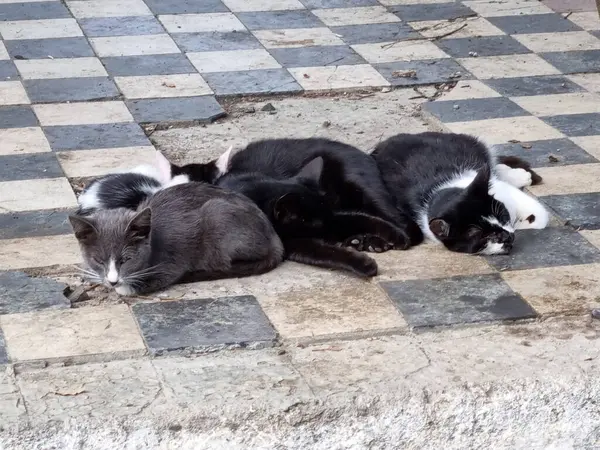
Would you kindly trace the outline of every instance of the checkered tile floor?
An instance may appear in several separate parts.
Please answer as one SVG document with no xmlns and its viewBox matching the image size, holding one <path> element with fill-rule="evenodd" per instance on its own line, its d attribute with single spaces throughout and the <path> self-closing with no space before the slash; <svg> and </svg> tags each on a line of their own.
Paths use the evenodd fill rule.
<svg viewBox="0 0 600 450">
<path fill-rule="evenodd" d="M 456 86 L 423 107 L 425 113 L 452 131 L 477 134 L 511 154 L 526 156 L 546 180 L 532 189 L 568 225 L 520 235 L 513 255 L 486 259 L 456 255 L 423 246 L 409 252 L 378 255 L 384 273 L 372 284 L 309 268 L 280 269 L 260 278 L 173 289 L 181 302 L 104 307 L 97 320 L 116 320 L 115 343 L 134 335 L 135 344 L 122 343 L 121 349 L 140 347 L 136 319 L 149 350 L 155 354 L 184 348 L 272 342 L 277 333 L 285 339 L 456 323 L 525 318 L 596 306 L 600 295 L 597 284 L 600 265 L 600 23 L 593 0 L 478 0 L 457 2 L 437 0 L 59 0 L 14 2 L 0 1 L 0 268 L 8 288 L 0 291 L 0 321 L 11 361 L 65 356 L 60 344 L 53 350 L 40 344 L 53 341 L 51 327 L 72 326 L 72 317 L 84 318 L 79 331 L 90 334 L 89 347 L 77 349 L 78 354 L 95 353 L 93 334 L 108 332 L 82 309 L 72 311 L 53 286 L 23 291 L 23 285 L 31 284 L 18 270 L 79 263 L 80 255 L 65 216 L 77 201 L 68 179 L 94 177 L 153 157 L 153 147 L 139 124 L 208 121 L 224 114 L 215 96 L 445 83 Z M 289 286 L 275 291 L 268 283 L 293 272 Z M 40 323 L 39 334 L 24 336 L 19 330 Z M 9 358 L 0 332 L 0 361 Z M 201 298 L 235 295 L 226 302 Z M 31 351 L 44 347 L 44 356 Z M 36 295 L 49 288 L 47 296 Z"/>
</svg>

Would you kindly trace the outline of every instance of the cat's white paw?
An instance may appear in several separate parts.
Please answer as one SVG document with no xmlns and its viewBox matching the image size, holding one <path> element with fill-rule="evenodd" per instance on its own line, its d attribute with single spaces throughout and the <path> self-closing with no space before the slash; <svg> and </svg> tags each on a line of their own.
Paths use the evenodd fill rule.
<svg viewBox="0 0 600 450">
<path fill-rule="evenodd" d="M 539 203 L 535 208 L 530 209 L 527 213 L 519 212 L 520 214 L 514 226 L 515 230 L 532 229 L 543 229 L 548 225 L 550 218 L 548 211 Z"/>
<path fill-rule="evenodd" d="M 130 296 L 135 294 L 135 291 L 131 286 L 127 285 L 120 285 L 115 288 L 115 292 L 120 295 L 123 296 Z"/>
<path fill-rule="evenodd" d="M 505 173 L 505 177 L 506 182 L 518 188 L 523 188 L 532 185 L 532 178 L 531 173 L 525 170 L 520 168 L 516 168 L 509 171 Z"/>
<path fill-rule="evenodd" d="M 524 169 L 518 168 L 512 168 L 504 164 L 496 164 L 496 173 L 498 178 L 503 181 L 511 185 L 520 189 L 532 185 L 532 177 L 531 173 Z"/>
</svg>

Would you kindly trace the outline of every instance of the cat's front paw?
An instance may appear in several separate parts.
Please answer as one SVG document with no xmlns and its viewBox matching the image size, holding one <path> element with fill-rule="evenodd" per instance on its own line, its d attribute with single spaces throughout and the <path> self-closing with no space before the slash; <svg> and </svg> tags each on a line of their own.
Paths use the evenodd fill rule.
<svg viewBox="0 0 600 450">
<path fill-rule="evenodd" d="M 127 285 L 121 285 L 116 287 L 115 288 L 115 292 L 121 296 L 131 296 L 135 294 L 137 292 L 131 286 Z"/>
<path fill-rule="evenodd" d="M 394 247 L 393 243 L 389 242 L 383 238 L 377 235 L 367 234 L 362 235 L 357 235 L 349 237 L 343 244 L 344 246 L 352 248 L 358 251 L 365 251 L 379 253 L 387 251 Z"/>
<path fill-rule="evenodd" d="M 522 188 L 527 187 L 532 185 L 532 174 L 528 171 L 524 169 L 520 168 L 513 168 L 506 172 L 506 181 L 514 186 L 518 188 Z"/>
<path fill-rule="evenodd" d="M 359 275 L 370 278 L 376 276 L 378 272 L 378 267 L 376 261 L 368 256 L 363 254 L 362 253 L 353 265 L 355 270 Z"/>
</svg>

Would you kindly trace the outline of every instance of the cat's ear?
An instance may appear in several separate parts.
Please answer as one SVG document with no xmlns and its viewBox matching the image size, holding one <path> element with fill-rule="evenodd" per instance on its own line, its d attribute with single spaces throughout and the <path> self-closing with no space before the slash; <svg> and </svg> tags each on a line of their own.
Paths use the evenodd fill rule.
<svg viewBox="0 0 600 450">
<path fill-rule="evenodd" d="M 159 171 L 161 184 L 166 184 L 170 182 L 173 177 L 173 167 L 177 167 L 171 163 L 160 151 L 156 150 L 155 158 L 157 167 Z"/>
<path fill-rule="evenodd" d="M 220 156 L 215 162 L 215 166 L 218 172 L 217 176 L 221 176 L 227 173 L 229 169 L 230 160 L 233 155 L 233 144 L 229 149 Z"/>
<path fill-rule="evenodd" d="M 300 197 L 292 193 L 288 193 L 279 198 L 275 203 L 273 210 L 274 219 L 279 222 L 290 222 L 295 220 L 300 214 Z"/>
<path fill-rule="evenodd" d="M 321 176 L 323 170 L 324 162 L 322 157 L 316 157 L 307 163 L 299 172 L 296 176 L 296 178 L 301 178 L 311 180 L 319 183 Z"/>
<path fill-rule="evenodd" d="M 429 227 L 431 231 L 436 237 L 440 239 L 444 239 L 448 237 L 450 232 L 450 225 L 445 220 L 438 218 L 432 219 L 429 223 Z"/>
<path fill-rule="evenodd" d="M 75 235 L 78 241 L 85 243 L 89 242 L 95 239 L 98 234 L 97 230 L 93 224 L 88 220 L 80 216 L 74 215 L 69 215 L 69 220 L 73 229 Z"/>
<path fill-rule="evenodd" d="M 141 239 L 145 239 L 150 235 L 151 227 L 151 208 L 146 208 L 141 211 L 137 213 L 135 217 L 130 221 L 127 227 L 127 233 L 128 237 L 136 240 Z"/>
<path fill-rule="evenodd" d="M 491 173 L 489 167 L 486 167 L 480 170 L 471 184 L 470 184 L 468 189 L 470 194 L 476 195 L 485 196 L 489 194 Z"/>
</svg>

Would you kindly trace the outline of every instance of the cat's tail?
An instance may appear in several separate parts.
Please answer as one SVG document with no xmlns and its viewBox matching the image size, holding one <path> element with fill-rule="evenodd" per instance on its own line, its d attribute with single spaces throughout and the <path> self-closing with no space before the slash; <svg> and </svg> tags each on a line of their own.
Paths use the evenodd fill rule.
<svg viewBox="0 0 600 450">
<path fill-rule="evenodd" d="M 530 163 L 518 157 L 514 156 L 497 156 L 497 164 L 503 164 L 513 169 L 523 169 L 531 174 L 532 185 L 542 184 L 543 178 L 532 169 Z"/>
</svg>

